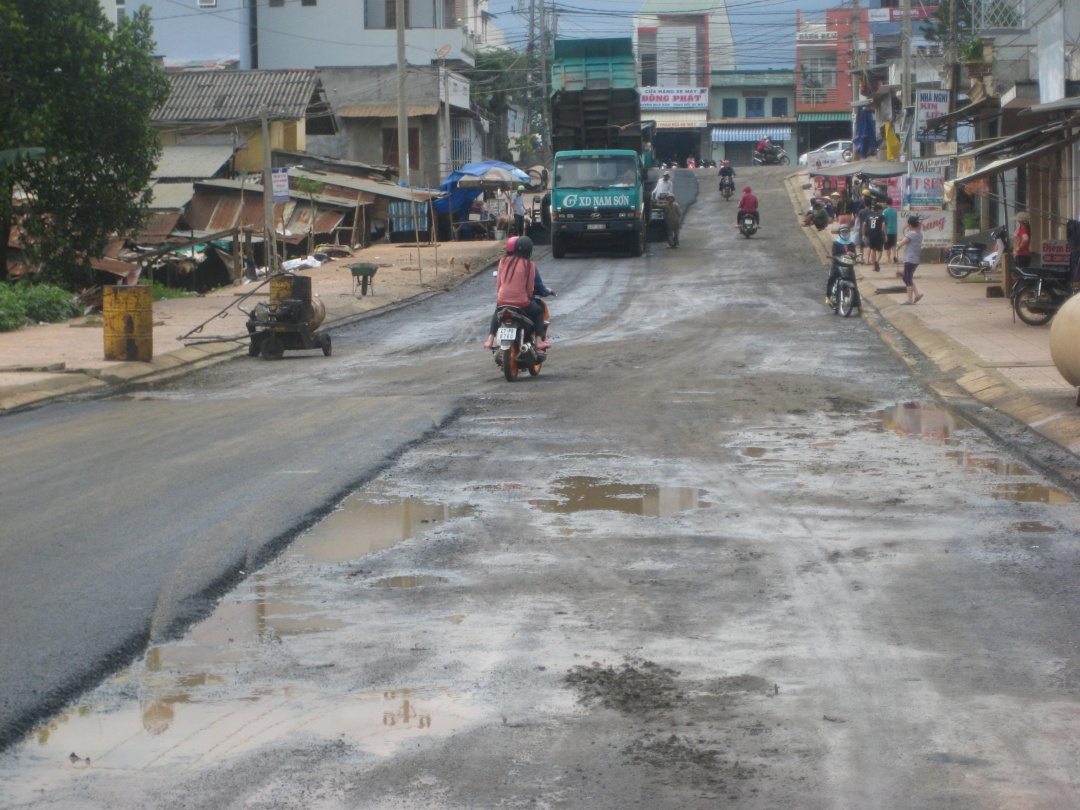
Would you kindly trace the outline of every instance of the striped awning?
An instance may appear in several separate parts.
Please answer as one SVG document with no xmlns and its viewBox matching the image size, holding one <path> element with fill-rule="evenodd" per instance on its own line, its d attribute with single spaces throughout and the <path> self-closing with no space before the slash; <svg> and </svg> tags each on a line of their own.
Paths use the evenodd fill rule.
<svg viewBox="0 0 1080 810">
<path fill-rule="evenodd" d="M 783 141 L 790 140 L 792 136 L 791 126 L 771 126 L 751 127 L 735 125 L 719 125 L 712 128 L 711 142 L 756 142 L 768 137 L 775 141 Z"/>
<path fill-rule="evenodd" d="M 844 122 L 851 121 L 852 117 L 851 112 L 801 112 L 797 114 L 798 123 L 840 122 Z"/>
</svg>

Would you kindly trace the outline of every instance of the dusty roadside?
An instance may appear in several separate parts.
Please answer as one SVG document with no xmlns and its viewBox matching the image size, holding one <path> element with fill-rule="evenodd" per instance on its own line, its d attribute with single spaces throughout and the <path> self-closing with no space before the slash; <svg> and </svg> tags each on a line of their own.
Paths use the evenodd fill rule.
<svg viewBox="0 0 1080 810">
<path fill-rule="evenodd" d="M 1049 352 L 1049 327 L 1032 327 L 1012 321 L 1004 299 L 987 299 L 981 285 L 965 284 L 949 279 L 942 264 L 921 264 L 915 282 L 928 294 L 918 308 L 901 306 L 902 296 L 877 291 L 898 284 L 891 265 L 883 265 L 880 276 L 859 265 L 859 288 L 865 306 L 864 319 L 938 399 L 954 408 L 1023 455 L 1025 460 L 1075 491 L 1080 490 L 1080 467 L 1075 456 L 1080 450 L 1080 410 L 1075 407 L 1075 393 L 1054 369 Z M 804 211 L 809 192 L 802 187 L 808 180 L 805 171 L 787 177 L 786 186 L 796 215 Z M 828 265 L 829 247 L 835 237 L 831 228 L 820 232 L 813 228 L 802 228 L 824 265 Z"/>
<path fill-rule="evenodd" d="M 57 397 L 101 391 L 135 383 L 159 383 L 243 354 L 247 344 L 243 340 L 245 316 L 234 307 L 214 318 L 252 288 L 249 284 L 218 289 L 204 296 L 159 301 L 154 304 L 154 359 L 149 363 L 105 361 L 103 355 L 101 325 L 80 317 L 60 324 L 32 325 L 0 336 L 0 413 L 38 404 Z M 313 290 L 323 301 L 328 311 L 324 327 L 340 326 L 354 320 L 390 310 L 451 289 L 487 267 L 502 254 L 504 242 L 458 242 L 420 248 L 382 243 L 358 252 L 353 258 L 335 260 L 302 272 L 312 278 Z M 365 261 L 379 266 L 371 295 L 358 297 L 348 265 Z M 240 337 L 240 341 L 196 343 L 202 336 Z M 209 319 L 202 332 L 185 341 L 179 339 Z M 267 294 L 265 286 L 254 297 Z"/>
</svg>

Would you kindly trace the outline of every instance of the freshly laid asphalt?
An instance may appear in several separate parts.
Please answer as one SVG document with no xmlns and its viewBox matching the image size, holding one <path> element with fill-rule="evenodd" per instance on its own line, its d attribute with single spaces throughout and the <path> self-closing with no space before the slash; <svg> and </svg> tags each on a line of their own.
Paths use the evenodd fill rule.
<svg viewBox="0 0 1080 810">
<path fill-rule="evenodd" d="M 0 803 L 28 807 L 612 808 L 1064 808 L 1078 805 L 1074 743 L 1080 728 L 1075 524 L 1080 506 L 974 428 L 940 409 L 861 318 L 839 319 L 822 305 L 826 272 L 793 219 L 781 169 L 740 172 L 763 201 L 763 230 L 748 241 L 734 230 L 734 209 L 704 176 L 676 251 L 654 242 L 642 259 L 594 254 L 539 260 L 552 300 L 552 350 L 540 376 L 507 384 L 480 344 L 491 307 L 491 278 L 479 277 L 442 296 L 335 332 L 335 356 L 228 362 L 132 400 L 66 402 L 0 420 L 7 464 L 0 474 L 0 585 L 7 733 L 68 694 L 72 706 L 0 756 Z M 341 561 L 282 556 L 218 602 L 214 623 L 253 606 L 260 633 L 244 637 L 202 623 L 170 647 L 171 633 L 214 606 L 214 598 L 349 489 L 378 472 L 378 497 L 451 505 L 454 518 L 415 528 L 405 543 Z M 152 651 L 95 689 L 76 693 L 149 642 Z M 698 184 L 679 171 L 676 190 L 686 203 Z"/>
</svg>

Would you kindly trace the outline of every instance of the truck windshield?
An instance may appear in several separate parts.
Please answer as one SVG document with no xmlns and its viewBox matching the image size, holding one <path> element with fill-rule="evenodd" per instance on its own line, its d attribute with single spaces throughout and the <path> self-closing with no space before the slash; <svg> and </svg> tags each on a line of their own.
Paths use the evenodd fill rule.
<svg viewBox="0 0 1080 810">
<path fill-rule="evenodd" d="M 555 186 L 561 189 L 585 189 L 630 188 L 638 184 L 637 160 L 630 156 L 607 157 L 584 157 L 564 158 L 557 161 L 555 168 Z"/>
</svg>

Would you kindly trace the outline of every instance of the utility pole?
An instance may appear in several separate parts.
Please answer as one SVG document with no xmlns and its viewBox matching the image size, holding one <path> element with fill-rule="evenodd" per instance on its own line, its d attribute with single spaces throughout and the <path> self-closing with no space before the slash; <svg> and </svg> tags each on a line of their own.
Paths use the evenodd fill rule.
<svg viewBox="0 0 1080 810">
<path fill-rule="evenodd" d="M 557 5 L 553 0 L 552 5 L 552 40 L 553 42 L 558 39 L 558 28 L 557 23 L 558 19 L 557 12 Z"/>
<path fill-rule="evenodd" d="M 533 76 L 532 69 L 535 46 L 535 0 L 529 0 L 528 33 L 526 79 L 526 103 L 524 129 L 525 136 L 531 135 L 532 93 L 532 86 Z"/>
<path fill-rule="evenodd" d="M 264 227 L 264 256 L 268 273 L 273 273 L 276 266 L 277 250 L 273 211 L 274 208 L 268 111 L 264 108 L 261 114 L 262 147 L 264 168 L 263 173 Z"/>
<path fill-rule="evenodd" d="M 958 22 L 959 18 L 958 11 L 959 0 L 949 0 L 949 51 L 946 55 L 949 74 L 950 104 L 950 113 L 958 108 L 959 72 L 959 38 Z M 949 129 L 953 131 L 956 125 L 952 124 Z"/>
<path fill-rule="evenodd" d="M 912 33 L 911 0 L 903 0 L 902 8 L 903 14 L 902 45 L 902 66 L 903 72 L 902 83 L 903 107 L 906 111 L 912 104 L 911 72 L 912 68 Z"/>
<path fill-rule="evenodd" d="M 395 5 L 397 44 L 397 79 L 398 101 L 398 122 L 397 127 L 399 159 L 399 178 L 404 181 L 406 185 L 410 185 L 408 118 L 407 111 L 406 86 L 405 14 L 405 0 L 396 0 Z"/>
<path fill-rule="evenodd" d="M 445 60 L 442 60 L 443 66 L 443 77 L 445 100 L 444 105 L 444 129 L 446 141 L 446 158 L 447 162 L 446 169 L 447 175 L 453 171 L 452 141 L 451 118 L 450 113 L 449 72 L 445 66 Z"/>
<path fill-rule="evenodd" d="M 549 99 L 548 84 L 548 36 L 546 12 L 547 0 L 539 0 L 540 53 L 540 61 L 541 79 L 540 86 L 542 95 L 541 102 L 541 133 L 545 151 L 548 138 L 549 126 L 548 103 Z"/>
<path fill-rule="evenodd" d="M 861 27 L 861 11 L 860 0 L 852 0 L 853 17 L 852 22 L 853 50 L 853 66 L 856 70 L 862 67 L 860 51 Z M 854 100 L 855 95 L 853 92 L 852 96 Z M 855 81 L 859 81 L 856 77 Z"/>
</svg>

